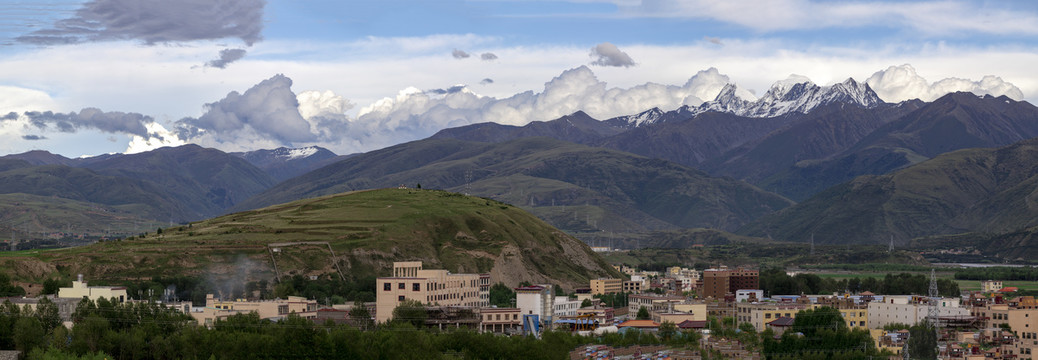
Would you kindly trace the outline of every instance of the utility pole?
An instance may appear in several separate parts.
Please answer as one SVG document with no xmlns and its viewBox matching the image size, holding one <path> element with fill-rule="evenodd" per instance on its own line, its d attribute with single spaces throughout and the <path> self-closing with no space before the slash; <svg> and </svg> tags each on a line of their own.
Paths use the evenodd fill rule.
<svg viewBox="0 0 1038 360">
<path fill-rule="evenodd" d="M 931 269 L 931 272 L 929 288 L 929 294 L 928 319 L 935 332 L 935 353 L 939 359 L 940 357 L 940 345 L 939 347 L 940 339 L 940 327 L 938 303 L 940 299 L 938 289 L 935 273 L 935 269 Z"/>
</svg>

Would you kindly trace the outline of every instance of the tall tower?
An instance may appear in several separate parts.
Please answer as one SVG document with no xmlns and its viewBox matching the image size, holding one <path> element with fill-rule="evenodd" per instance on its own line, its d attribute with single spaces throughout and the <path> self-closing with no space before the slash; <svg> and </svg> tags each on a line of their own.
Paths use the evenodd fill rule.
<svg viewBox="0 0 1038 360">
<path fill-rule="evenodd" d="M 929 288 L 929 301 L 928 314 L 927 318 L 931 325 L 934 329 L 935 333 L 936 347 L 935 352 L 939 360 L 940 356 L 940 349 L 939 345 L 940 341 L 940 332 L 939 327 L 940 327 L 938 303 L 940 299 L 938 292 L 937 282 L 934 269 L 931 269 L 930 283 Z"/>
</svg>

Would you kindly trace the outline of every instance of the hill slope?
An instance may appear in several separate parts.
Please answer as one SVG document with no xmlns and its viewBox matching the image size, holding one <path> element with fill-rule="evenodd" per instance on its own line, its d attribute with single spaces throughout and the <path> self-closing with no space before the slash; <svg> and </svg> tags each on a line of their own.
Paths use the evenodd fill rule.
<svg viewBox="0 0 1038 360">
<path fill-rule="evenodd" d="M 372 275 L 389 275 L 393 261 L 422 260 L 427 268 L 443 268 L 456 272 L 490 273 L 494 279 L 515 287 L 521 281 L 557 283 L 569 288 L 585 284 L 589 278 L 619 275 L 587 246 L 516 207 L 490 200 L 440 191 L 400 189 L 387 189 L 340 194 L 282 204 L 262 209 L 232 214 L 170 229 L 141 238 L 104 242 L 88 246 L 3 257 L 0 266 L 20 278 L 39 278 L 60 269 L 70 274 L 83 273 L 93 279 L 133 279 L 152 276 L 201 275 L 241 281 L 270 280 L 275 276 L 275 263 L 279 275 L 307 275 L 338 274 L 355 279 Z"/>
<path fill-rule="evenodd" d="M 524 138 L 497 144 L 432 139 L 413 142 L 353 157 L 280 184 L 241 204 L 239 210 L 288 200 L 359 189 L 421 184 L 427 188 L 438 188 L 475 194 L 523 206 L 555 226 L 573 232 L 632 232 L 683 227 L 711 227 L 733 229 L 755 218 L 790 205 L 790 201 L 735 180 L 711 177 L 700 171 L 666 161 L 646 158 L 613 150 L 591 147 L 545 138 Z"/>
<path fill-rule="evenodd" d="M 819 243 L 886 243 L 892 236 L 899 244 L 920 236 L 969 232 L 1006 232 L 1038 225 L 1038 209 L 1035 199 L 1038 194 L 1038 139 L 1031 139 L 998 149 L 968 149 L 948 153 L 888 175 L 878 176 L 863 176 L 828 189 L 795 206 L 766 217 L 741 229 L 739 233 L 796 241 L 806 241 L 813 233 Z"/>
</svg>

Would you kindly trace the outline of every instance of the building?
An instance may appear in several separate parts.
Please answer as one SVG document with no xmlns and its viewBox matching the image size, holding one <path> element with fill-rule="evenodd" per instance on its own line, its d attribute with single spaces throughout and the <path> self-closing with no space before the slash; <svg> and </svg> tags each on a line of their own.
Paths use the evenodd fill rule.
<svg viewBox="0 0 1038 360">
<path fill-rule="evenodd" d="M 628 314 L 637 314 L 641 307 L 645 307 L 651 314 L 655 309 L 663 310 L 668 309 L 670 305 L 684 302 L 687 298 L 679 296 L 667 296 L 652 294 L 632 294 L 628 296 Z"/>
<path fill-rule="evenodd" d="M 723 299 L 727 294 L 734 293 L 738 290 L 743 289 L 759 289 L 759 270 L 754 270 L 742 269 L 730 270 L 725 266 L 715 269 L 708 269 L 704 270 L 702 275 L 703 285 L 701 296 L 705 298 Z"/>
<path fill-rule="evenodd" d="M 747 289 L 741 289 L 736 291 L 735 296 L 735 302 L 758 302 L 763 300 L 763 290 Z"/>
<path fill-rule="evenodd" d="M 991 301 L 979 306 L 974 306 L 971 313 L 980 319 L 988 333 L 996 332 L 1007 327 L 1017 339 L 1006 346 L 1006 350 L 1025 359 L 1038 359 L 1038 303 L 1033 296 L 1023 296 L 1007 301 Z"/>
<path fill-rule="evenodd" d="M 283 318 L 289 315 L 294 314 L 306 319 L 315 320 L 318 316 L 317 312 L 318 306 L 316 300 L 309 300 L 302 297 L 290 296 L 286 299 L 252 301 L 240 300 L 228 301 L 216 299 L 213 294 L 207 294 L 205 307 L 192 307 L 190 314 L 201 325 L 212 326 L 215 321 L 237 314 L 250 313 L 257 313 L 261 319 L 269 319 L 274 320 Z"/>
<path fill-rule="evenodd" d="M 622 282 L 622 291 L 629 293 L 637 293 L 641 292 L 643 281 L 626 280 Z"/>
<path fill-rule="evenodd" d="M 868 303 L 868 329 L 880 329 L 889 324 L 900 323 L 912 325 L 925 320 L 928 314 L 929 298 L 921 296 L 889 296 L 884 296 L 883 301 L 873 301 Z M 960 300 L 956 298 L 941 298 L 938 304 L 939 317 L 946 317 L 969 316 L 969 312 L 966 308 L 960 307 Z"/>
<path fill-rule="evenodd" d="M 480 331 L 507 334 L 516 334 L 521 331 L 520 308 L 482 308 L 480 314 L 481 321 L 480 324 Z"/>
<path fill-rule="evenodd" d="M 735 303 L 737 324 L 747 323 L 752 324 L 757 332 L 763 332 L 766 328 L 767 324 L 779 318 L 795 318 L 798 312 L 809 308 L 809 305 L 788 303 Z"/>
<path fill-rule="evenodd" d="M 553 297 L 551 285 L 535 285 L 515 288 L 517 309 L 520 308 L 520 317 L 528 316 L 532 315 L 537 317 L 538 322 L 543 326 L 550 326 L 552 322 L 552 317 L 554 313 Z"/>
<path fill-rule="evenodd" d="M 592 295 L 600 295 L 617 293 L 621 292 L 623 288 L 623 284 L 621 279 L 611 278 L 599 278 L 590 280 L 590 286 Z"/>
<path fill-rule="evenodd" d="M 596 306 L 594 307 L 577 309 L 577 315 L 579 316 L 587 314 L 593 314 L 592 321 L 597 321 L 602 326 L 608 326 L 614 324 L 615 314 L 616 316 L 614 309 L 610 307 L 604 307 Z"/>
<path fill-rule="evenodd" d="M 73 299 L 81 299 L 85 297 L 96 302 L 99 298 L 112 299 L 121 303 L 127 301 L 129 298 L 125 287 L 99 286 L 88 286 L 81 273 L 79 274 L 76 281 L 72 281 L 72 287 L 68 288 L 59 288 L 58 294 L 58 298 Z"/>
<path fill-rule="evenodd" d="M 556 296 L 553 301 L 553 312 L 552 314 L 555 319 L 565 316 L 573 316 L 577 315 L 577 310 L 582 306 L 580 306 L 583 301 L 576 298 L 572 299 L 566 296 Z"/>
<path fill-rule="evenodd" d="M 981 291 L 985 293 L 997 292 L 1003 288 L 1003 282 L 999 280 L 985 280 L 987 281 L 982 281 L 981 286 Z"/>
<path fill-rule="evenodd" d="M 421 262 L 394 262 L 393 277 L 381 277 L 376 280 L 376 303 L 375 318 L 378 323 L 389 321 L 392 317 L 393 310 L 404 300 L 413 300 L 428 306 L 434 305 L 447 306 L 462 306 L 476 308 L 489 306 L 489 276 L 484 274 L 453 274 L 446 270 L 439 269 L 435 270 L 423 269 Z"/>
</svg>

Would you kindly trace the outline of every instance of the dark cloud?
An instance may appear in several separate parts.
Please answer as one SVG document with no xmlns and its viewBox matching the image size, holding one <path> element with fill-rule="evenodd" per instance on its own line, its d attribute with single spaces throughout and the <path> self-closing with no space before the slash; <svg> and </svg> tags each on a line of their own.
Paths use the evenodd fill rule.
<svg viewBox="0 0 1038 360">
<path fill-rule="evenodd" d="M 206 63 L 206 67 L 213 67 L 223 69 L 229 64 L 242 58 L 246 55 L 246 50 L 242 49 L 222 49 L 219 54 L 219 58 L 210 61 Z"/>
<path fill-rule="evenodd" d="M 720 45 L 724 45 L 721 39 L 716 37 L 714 37 L 704 36 L 703 39 L 713 44 Z"/>
<path fill-rule="evenodd" d="M 479 82 L 481 83 L 479 84 L 484 85 L 493 84 L 494 82 L 495 81 L 489 78 L 485 78 Z"/>
<path fill-rule="evenodd" d="M 292 80 L 283 75 L 279 74 L 271 78 L 263 81 L 242 93 L 230 92 L 224 99 L 205 105 L 206 111 L 200 118 L 186 118 L 178 121 L 176 132 L 181 139 L 187 140 L 198 136 L 209 135 L 219 139 L 235 137 L 237 132 L 250 130 L 260 135 L 288 144 L 295 142 L 316 140 L 316 136 L 312 133 L 310 124 L 300 114 L 298 108 L 299 104 L 296 96 L 291 90 Z"/>
<path fill-rule="evenodd" d="M 43 140 L 48 139 L 44 136 L 36 135 L 23 135 L 22 138 L 23 140 L 34 141 L 39 140 Z"/>
<path fill-rule="evenodd" d="M 439 95 L 452 94 L 460 92 L 467 87 L 464 85 L 456 85 L 445 89 L 435 89 L 427 90 L 426 93 Z"/>
<path fill-rule="evenodd" d="M 82 5 L 72 17 L 56 21 L 51 27 L 35 31 L 16 39 L 21 42 L 40 44 L 65 44 L 98 41 L 123 40 L 141 40 L 148 44 L 231 38 L 238 38 L 250 45 L 261 40 L 261 32 L 264 25 L 263 18 L 264 0 L 92 0 Z"/>
<path fill-rule="evenodd" d="M 18 113 L 14 112 L 9 112 L 9 113 L 2 117 L 0 117 L 0 120 L 14 120 L 18 119 L 19 115 Z"/>
<path fill-rule="evenodd" d="M 145 125 L 154 122 L 153 118 L 137 113 L 105 112 L 95 108 L 85 108 L 78 112 L 63 113 L 45 112 L 37 112 L 33 111 L 24 113 L 31 125 L 39 129 L 43 130 L 53 126 L 60 132 L 72 133 L 85 128 L 95 129 L 109 133 L 125 133 L 147 137 L 148 133 Z M 11 115 L 9 113 L 5 118 Z"/>
<path fill-rule="evenodd" d="M 461 59 L 468 58 L 472 55 L 464 51 L 458 49 L 454 49 L 452 52 L 452 56 L 456 59 Z"/>
<path fill-rule="evenodd" d="M 485 53 L 481 54 L 481 59 L 485 61 L 490 61 L 498 59 L 498 56 L 495 54 L 491 53 L 487 52 L 489 53 Z"/>
<path fill-rule="evenodd" d="M 628 67 L 636 65 L 636 64 L 630 56 L 624 52 L 620 50 L 614 45 L 608 42 L 605 42 L 597 45 L 591 49 L 590 55 L 594 60 L 590 63 L 593 65 L 619 67 Z"/>
</svg>

